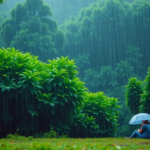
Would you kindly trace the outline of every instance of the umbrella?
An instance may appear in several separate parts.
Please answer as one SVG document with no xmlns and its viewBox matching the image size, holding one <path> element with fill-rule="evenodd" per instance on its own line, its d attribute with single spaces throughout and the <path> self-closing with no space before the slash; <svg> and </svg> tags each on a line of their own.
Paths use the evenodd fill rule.
<svg viewBox="0 0 150 150">
<path fill-rule="evenodd" d="M 130 124 L 134 125 L 138 124 L 142 124 L 142 121 L 146 120 L 150 121 L 150 114 L 146 113 L 140 113 L 135 115 L 131 118 L 131 119 L 129 123 Z"/>
</svg>

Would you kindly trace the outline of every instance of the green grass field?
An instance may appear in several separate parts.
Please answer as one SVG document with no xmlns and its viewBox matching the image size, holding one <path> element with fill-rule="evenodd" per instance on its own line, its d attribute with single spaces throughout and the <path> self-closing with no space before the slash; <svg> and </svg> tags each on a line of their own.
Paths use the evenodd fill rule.
<svg viewBox="0 0 150 150">
<path fill-rule="evenodd" d="M 19 138 L 17 139 L 0 139 L 0 150 L 120 150 L 150 150 L 150 140 L 142 139 L 133 139 L 115 138 L 96 138 L 76 139 L 65 138 L 49 139 L 45 139 L 23 138 Z"/>
</svg>

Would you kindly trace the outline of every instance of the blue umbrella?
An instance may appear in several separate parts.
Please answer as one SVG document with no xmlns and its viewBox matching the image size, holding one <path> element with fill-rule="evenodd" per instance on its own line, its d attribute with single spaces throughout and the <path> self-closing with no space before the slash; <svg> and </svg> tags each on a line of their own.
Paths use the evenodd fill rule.
<svg viewBox="0 0 150 150">
<path fill-rule="evenodd" d="M 129 123 L 129 124 L 134 125 L 138 124 L 142 124 L 142 121 L 146 120 L 150 121 L 150 114 L 146 113 L 140 113 L 135 115 L 131 118 L 131 119 Z"/>
</svg>

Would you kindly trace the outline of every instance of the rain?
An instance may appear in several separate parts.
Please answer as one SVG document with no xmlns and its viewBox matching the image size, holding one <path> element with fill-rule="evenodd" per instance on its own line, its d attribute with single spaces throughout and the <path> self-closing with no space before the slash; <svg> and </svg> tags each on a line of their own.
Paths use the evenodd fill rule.
<svg viewBox="0 0 150 150">
<path fill-rule="evenodd" d="M 81 137 L 121 137 L 129 135 L 136 126 L 129 125 L 129 121 L 132 116 L 141 112 L 150 113 L 150 98 L 149 100 L 150 81 L 150 0 L 12 0 L 0 1 L 0 138 L 5 137 L 10 134 L 17 134 L 27 136 L 41 137 L 48 136 L 50 131 L 55 131 L 60 136 L 65 136 L 78 138 Z"/>
</svg>

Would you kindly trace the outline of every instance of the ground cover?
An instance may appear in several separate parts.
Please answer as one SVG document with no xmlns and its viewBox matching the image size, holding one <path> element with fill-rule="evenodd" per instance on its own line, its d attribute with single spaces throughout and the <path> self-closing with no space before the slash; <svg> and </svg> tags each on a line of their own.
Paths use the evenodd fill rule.
<svg viewBox="0 0 150 150">
<path fill-rule="evenodd" d="M 150 140 L 142 139 L 134 139 L 114 138 L 93 138 L 77 139 L 63 138 L 51 139 L 35 138 L 18 138 L 14 139 L 0 139 L 0 150 L 149 150 L 150 148 Z"/>
</svg>

